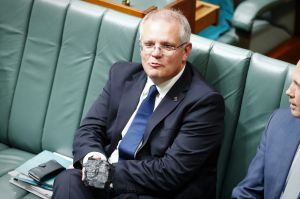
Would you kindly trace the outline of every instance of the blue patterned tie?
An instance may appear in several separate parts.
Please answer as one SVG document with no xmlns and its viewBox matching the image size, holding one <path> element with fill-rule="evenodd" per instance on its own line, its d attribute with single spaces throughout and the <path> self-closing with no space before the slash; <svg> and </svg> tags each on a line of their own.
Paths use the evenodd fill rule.
<svg viewBox="0 0 300 199">
<path fill-rule="evenodd" d="M 135 153 L 141 141 L 144 134 L 147 123 L 153 111 L 155 102 L 155 97 L 157 93 L 157 89 L 155 85 L 152 85 L 149 90 L 149 92 L 147 96 L 142 102 L 127 132 L 123 138 L 120 144 L 119 149 L 119 159 L 122 160 L 134 159 Z"/>
</svg>

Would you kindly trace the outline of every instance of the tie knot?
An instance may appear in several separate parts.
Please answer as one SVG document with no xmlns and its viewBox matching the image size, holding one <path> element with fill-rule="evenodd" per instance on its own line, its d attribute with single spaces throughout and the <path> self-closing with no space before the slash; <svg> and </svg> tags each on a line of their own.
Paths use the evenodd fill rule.
<svg viewBox="0 0 300 199">
<path fill-rule="evenodd" d="M 149 92 L 147 96 L 149 98 L 154 98 L 152 97 L 156 96 L 157 92 L 158 93 L 157 89 L 155 85 L 153 85 L 149 88 Z"/>
</svg>

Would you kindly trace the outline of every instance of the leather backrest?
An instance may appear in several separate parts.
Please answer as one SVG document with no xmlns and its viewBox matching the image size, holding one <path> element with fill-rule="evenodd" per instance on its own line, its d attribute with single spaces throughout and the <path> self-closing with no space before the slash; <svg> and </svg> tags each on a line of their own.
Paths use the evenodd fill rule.
<svg viewBox="0 0 300 199">
<path fill-rule="evenodd" d="M 105 83 L 108 78 L 109 69 L 112 64 L 117 61 L 131 61 L 133 55 L 136 37 L 137 35 L 140 19 L 111 10 L 108 10 L 105 14 L 102 20 L 97 41 L 97 48 L 96 55 L 92 72 L 90 79 L 90 83 L 87 92 L 87 98 L 84 106 L 83 117 L 88 110 L 93 102 L 100 93 Z"/>
<path fill-rule="evenodd" d="M 225 124 L 224 134 L 224 138 L 220 154 L 218 165 L 218 183 L 217 185 L 218 191 L 222 185 L 228 162 L 228 158 L 230 155 L 231 146 L 235 135 L 235 129 L 237 125 L 239 113 L 240 111 L 242 98 L 244 94 L 244 87 L 246 79 L 249 63 L 251 52 L 246 50 L 242 50 L 238 48 L 233 47 L 227 48 L 229 46 L 221 44 L 215 44 L 210 54 L 211 56 L 211 61 L 209 62 L 206 77 L 208 81 L 212 82 L 213 86 L 223 95 L 225 102 L 225 116 L 224 120 Z"/>
<path fill-rule="evenodd" d="M 19 15 L 28 17 L 15 24 L 4 20 L 0 24 L 12 26 L 18 26 L 22 21 L 24 35 L 20 35 L 20 41 L 14 36 L 14 41 L 19 41 L 15 47 L 20 55 L 17 64 L 6 70 L 14 72 L 14 77 L 6 78 L 3 90 L 12 90 L 9 99 L 7 94 L 0 98 L 6 100 L 1 106 L 5 107 L 1 113 L 2 120 L 1 129 L 1 142 L 31 152 L 36 153 L 45 149 L 71 156 L 73 138 L 75 130 L 91 105 L 101 91 L 107 79 L 109 68 L 115 61 L 131 61 L 133 54 L 137 31 L 140 19 L 81 1 L 57 0 L 36 0 L 32 3 L 27 0 L 27 10 Z M 14 0 L 7 2 L 2 2 L 0 7 L 10 10 L 17 10 L 19 0 Z M 15 61 L 2 59 L 6 62 L 0 65 L 1 69 L 5 69 L 7 63 L 11 64 Z M 12 35 L 3 31 L 0 38 L 8 38 Z M 8 12 L 3 11 L 4 19 L 14 16 L 7 15 Z M 7 52 L 5 47 L 2 52 Z M 8 5 L 7 8 L 1 5 Z"/>
<path fill-rule="evenodd" d="M 230 198 L 233 187 L 235 187 L 239 181 L 243 179 L 247 171 L 250 162 L 254 156 L 262 134 L 269 117 L 274 110 L 280 107 L 284 106 L 284 107 L 288 106 L 288 102 L 287 98 L 284 94 L 290 80 L 289 76 L 293 66 L 281 61 L 272 59 L 259 54 L 254 54 L 251 59 L 247 76 L 243 99 L 242 101 L 240 113 L 234 139 L 231 150 L 222 189 L 222 198 Z"/>
<path fill-rule="evenodd" d="M 57 0 L 0 0 L 0 142 L 32 153 L 37 153 L 44 149 L 54 151 L 71 156 L 73 138 L 75 130 L 91 105 L 101 91 L 108 77 L 108 72 L 113 62 L 120 61 L 140 61 L 138 41 L 139 37 L 138 28 L 140 19 L 81 1 Z M 189 59 L 212 85 L 222 94 L 225 100 L 225 133 L 218 166 L 218 191 L 220 199 L 229 198 L 232 189 L 243 177 L 254 154 L 266 121 L 273 110 L 280 106 L 286 106 L 289 102 L 283 93 L 290 81 L 289 77 L 292 67 L 286 63 L 268 58 L 252 52 L 192 35 L 193 50 Z"/>
<path fill-rule="evenodd" d="M 39 152 L 41 149 L 41 141 L 43 128 L 48 106 L 49 98 L 51 94 L 51 90 L 60 48 L 65 17 L 69 2 L 66 0 L 42 0 L 40 1 L 34 1 L 31 13 L 26 41 L 19 72 L 18 79 L 15 90 L 9 121 L 9 139 L 11 145 L 31 152 Z"/>
<path fill-rule="evenodd" d="M 53 79 L 53 84 L 51 90 L 51 94 L 48 101 L 48 107 L 45 119 L 44 128 L 42 139 L 42 148 L 52 151 L 58 151 L 61 153 L 70 155 L 75 130 L 78 126 L 81 119 L 87 92 L 95 60 L 95 56 L 97 51 L 97 45 L 98 35 L 102 20 L 106 9 L 78 1 L 74 1 L 69 7 L 66 13 L 66 18 L 64 22 L 64 29 L 62 33 L 61 47 L 57 62 L 56 70 Z"/>
<path fill-rule="evenodd" d="M 0 103 L 0 139 L 2 143 L 8 143 L 8 124 L 16 82 L 17 82 L 20 65 L 22 59 L 25 42 L 27 34 L 27 29 L 33 1 L 29 0 L 21 0 L 17 1 L 5 0 L 1 0 L 0 13 Z"/>
<path fill-rule="evenodd" d="M 192 37 L 193 47 L 193 51 L 190 57 L 190 61 L 201 71 L 209 82 L 223 95 L 225 102 L 225 123 L 224 138 L 218 163 L 218 181 L 217 188 L 219 194 L 223 183 L 223 181 L 230 154 L 232 142 L 234 137 L 240 110 L 240 106 L 244 92 L 244 87 L 249 64 L 252 52 L 235 47 L 220 43 L 213 43 L 209 40 L 198 37 Z"/>
</svg>

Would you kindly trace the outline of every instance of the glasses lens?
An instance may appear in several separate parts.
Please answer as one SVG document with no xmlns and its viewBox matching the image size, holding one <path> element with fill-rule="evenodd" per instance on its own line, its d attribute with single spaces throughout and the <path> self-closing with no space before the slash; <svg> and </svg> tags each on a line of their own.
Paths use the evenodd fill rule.
<svg viewBox="0 0 300 199">
<path fill-rule="evenodd" d="M 152 54 L 156 49 L 159 50 L 160 53 L 164 55 L 169 56 L 174 54 L 176 50 L 182 47 L 187 43 L 185 42 L 176 47 L 171 45 L 161 45 L 157 46 L 153 43 L 140 43 L 141 52 L 142 51 L 143 51 L 147 54 Z"/>
</svg>

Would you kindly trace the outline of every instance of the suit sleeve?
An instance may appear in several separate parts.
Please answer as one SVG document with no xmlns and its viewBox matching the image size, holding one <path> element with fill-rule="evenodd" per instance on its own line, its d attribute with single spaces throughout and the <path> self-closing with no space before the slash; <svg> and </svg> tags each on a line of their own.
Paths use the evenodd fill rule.
<svg viewBox="0 0 300 199">
<path fill-rule="evenodd" d="M 122 92 L 114 92 L 114 97 L 112 97 L 111 90 L 117 91 L 122 89 L 124 84 L 127 80 L 133 74 L 137 71 L 142 70 L 139 64 L 135 64 L 124 62 L 117 62 L 110 67 L 109 75 L 108 80 L 101 93 L 95 101 L 82 121 L 78 129 L 75 134 L 73 145 L 74 167 L 77 168 L 81 168 L 80 160 L 81 160 L 90 152 L 98 152 L 107 155 L 107 148 L 111 143 L 112 137 L 112 133 L 110 130 L 116 117 L 119 99 Z M 118 82 L 117 87 L 115 82 Z M 114 82 L 114 86 L 112 85 Z"/>
<path fill-rule="evenodd" d="M 108 140 L 106 132 L 107 126 L 107 121 L 108 115 L 110 94 L 109 92 L 110 82 L 108 81 L 104 87 L 102 92 L 93 104 L 85 117 L 82 121 L 78 129 L 75 134 L 73 145 L 74 165 L 75 168 L 81 168 L 80 160 L 81 160 L 90 152 L 99 152 L 105 154 L 104 146 L 107 145 Z"/>
<path fill-rule="evenodd" d="M 193 178 L 200 168 L 205 168 L 204 164 L 208 162 L 211 157 L 216 158 L 218 153 L 223 133 L 223 124 L 224 108 L 223 99 L 218 93 L 211 93 L 204 97 L 206 99 L 200 99 L 189 107 L 181 119 L 181 126 L 178 130 L 177 135 L 163 157 L 157 158 L 153 158 L 149 160 L 134 160 L 122 161 L 116 164 L 115 170 L 115 174 L 113 178 L 113 185 L 116 193 L 120 193 L 131 192 L 149 194 L 157 193 L 172 192 L 186 185 Z M 207 170 L 206 172 L 212 172 Z"/>
<path fill-rule="evenodd" d="M 270 119 L 267 125 L 263 134 L 263 136 L 259 145 L 255 156 L 251 162 L 249 166 L 247 174 L 245 178 L 233 189 L 232 196 L 233 199 L 250 198 L 264 198 L 264 179 L 265 157 L 266 145 L 269 134 L 268 128 L 275 113 L 270 117 Z"/>
</svg>

